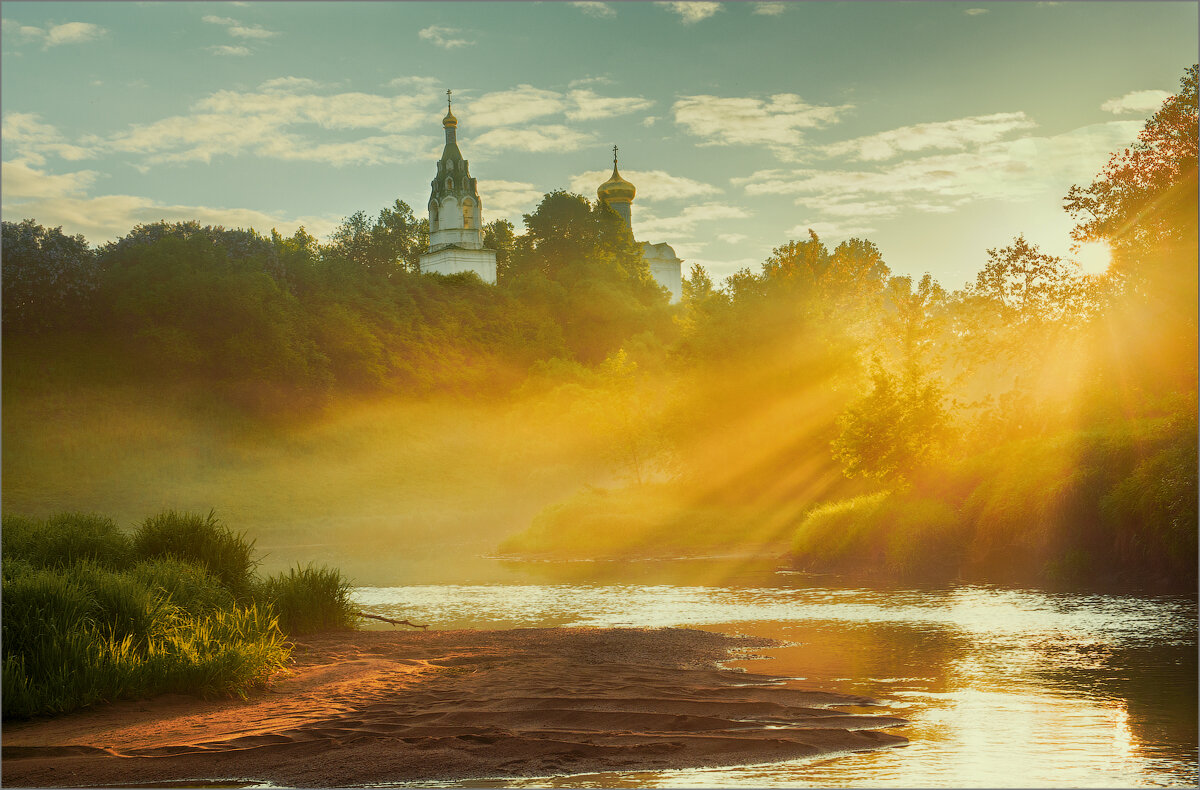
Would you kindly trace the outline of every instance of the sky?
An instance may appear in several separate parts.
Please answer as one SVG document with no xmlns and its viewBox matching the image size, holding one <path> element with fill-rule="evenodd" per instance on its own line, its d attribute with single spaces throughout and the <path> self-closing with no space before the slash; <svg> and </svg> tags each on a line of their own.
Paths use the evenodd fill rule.
<svg viewBox="0 0 1200 790">
<path fill-rule="evenodd" d="M 29 218 L 100 244 L 146 222 L 187 220 L 290 234 L 300 225 L 321 239 L 356 210 L 372 215 L 400 198 L 423 217 L 443 139 L 446 89 L 453 91 L 459 145 L 479 183 L 484 220 L 510 219 L 518 232 L 545 192 L 564 188 L 591 198 L 611 171 L 612 145 L 619 146 L 621 174 L 637 187 L 632 223 L 636 239 L 672 245 L 688 267 L 699 262 L 718 280 L 745 266 L 755 271 L 773 249 L 814 229 L 831 248 L 849 236 L 872 240 L 896 275 L 931 275 L 951 290 L 971 280 L 987 261 L 987 249 L 1005 246 L 1019 233 L 1049 253 L 1078 258 L 1088 270 L 1104 267 L 1103 249 L 1069 250 L 1071 221 L 1061 202 L 1071 184 L 1088 184 L 1113 152 L 1126 147 L 1199 56 L 1195 2 L 403 2 L 4 2 L 0 73 L 2 184 L 0 212 L 9 222 Z"/>
</svg>

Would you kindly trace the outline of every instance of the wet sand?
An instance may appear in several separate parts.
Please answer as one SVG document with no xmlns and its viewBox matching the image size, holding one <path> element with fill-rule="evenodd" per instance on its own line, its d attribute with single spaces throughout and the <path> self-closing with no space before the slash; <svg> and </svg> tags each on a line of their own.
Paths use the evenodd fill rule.
<svg viewBox="0 0 1200 790">
<path fill-rule="evenodd" d="M 749 764 L 905 744 L 905 739 L 881 730 L 906 724 L 895 716 L 851 714 L 836 707 L 870 705 L 866 698 L 801 689 L 785 679 L 721 669 L 716 665 L 734 652 L 769 646 L 770 642 L 686 629 L 523 629 L 506 631 L 334 632 L 299 639 L 290 670 L 268 689 L 243 700 L 203 700 L 178 694 L 112 705 L 57 718 L 3 725 L 3 786 L 76 786 L 226 780 L 323 787 L 410 781 L 432 783 L 471 778 L 494 778 Z"/>
</svg>

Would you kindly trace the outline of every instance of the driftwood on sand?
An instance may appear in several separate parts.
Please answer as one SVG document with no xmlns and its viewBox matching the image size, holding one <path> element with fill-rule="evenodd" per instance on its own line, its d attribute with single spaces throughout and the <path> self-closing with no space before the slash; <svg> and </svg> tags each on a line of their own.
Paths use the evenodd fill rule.
<svg viewBox="0 0 1200 790">
<path fill-rule="evenodd" d="M 396 625 L 405 625 L 416 628 L 423 629 L 427 629 L 429 624 L 420 625 L 412 623 L 407 620 L 398 620 L 378 615 L 370 614 L 362 612 L 355 612 L 355 615 L 359 617 L 373 619 Z"/>
</svg>

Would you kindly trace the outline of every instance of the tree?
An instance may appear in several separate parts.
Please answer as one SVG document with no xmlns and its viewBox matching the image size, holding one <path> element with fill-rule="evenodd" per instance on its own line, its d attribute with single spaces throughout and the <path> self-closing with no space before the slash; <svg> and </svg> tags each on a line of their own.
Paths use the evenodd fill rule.
<svg viewBox="0 0 1200 790">
<path fill-rule="evenodd" d="M 397 199 L 391 207 L 385 207 L 376 218 L 371 218 L 361 210 L 344 219 L 331 235 L 331 242 L 325 250 L 328 257 L 339 257 L 365 267 L 370 272 L 387 278 L 398 272 L 418 270 L 420 254 L 428 247 L 428 226 L 426 220 L 416 221 L 410 206 Z"/>
<path fill-rule="evenodd" d="M 497 277 L 498 282 L 503 281 L 508 272 L 511 257 L 515 244 L 514 227 L 510 221 L 503 219 L 498 219 L 488 223 L 484 227 L 483 247 L 496 251 Z"/>
<path fill-rule="evenodd" d="M 79 321 L 83 316 L 97 287 L 99 274 L 95 256 L 82 235 L 66 236 L 60 227 L 48 229 L 27 218 L 19 223 L 2 222 L 3 261 L 2 265 L 3 331 L 38 332 L 66 326 Z"/>
<path fill-rule="evenodd" d="M 939 380 L 910 371 L 899 377 L 889 374 L 877 358 L 872 363 L 870 392 L 848 407 L 837 419 L 839 434 L 832 444 L 834 458 L 842 463 L 846 477 L 863 476 L 891 484 L 904 485 L 914 472 L 933 463 L 940 455 L 948 435 L 949 416 L 944 404 L 945 396 Z"/>
</svg>

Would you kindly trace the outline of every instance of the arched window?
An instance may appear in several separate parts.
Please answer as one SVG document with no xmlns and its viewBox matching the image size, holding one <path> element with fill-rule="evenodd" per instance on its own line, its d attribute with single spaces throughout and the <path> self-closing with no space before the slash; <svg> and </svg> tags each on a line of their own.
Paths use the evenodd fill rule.
<svg viewBox="0 0 1200 790">
<path fill-rule="evenodd" d="M 439 213 L 438 209 L 438 205 L 436 201 L 432 201 L 429 205 L 429 216 L 431 229 L 435 229 L 438 223 L 438 217 Z"/>
<path fill-rule="evenodd" d="M 452 189 L 453 187 L 453 181 L 451 177 L 447 177 L 446 182 L 446 188 L 448 189 Z"/>
<path fill-rule="evenodd" d="M 463 222 L 463 229 L 469 229 L 474 227 L 473 220 L 474 207 L 475 205 L 471 199 L 467 198 L 462 204 Z"/>
</svg>

